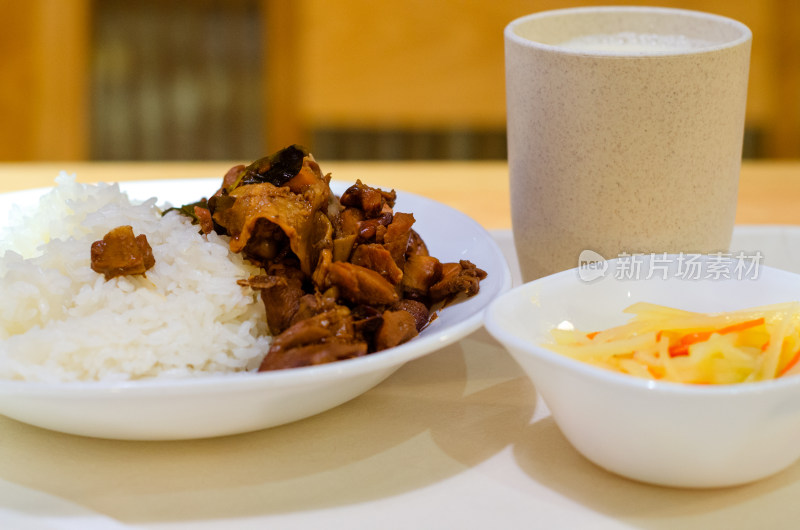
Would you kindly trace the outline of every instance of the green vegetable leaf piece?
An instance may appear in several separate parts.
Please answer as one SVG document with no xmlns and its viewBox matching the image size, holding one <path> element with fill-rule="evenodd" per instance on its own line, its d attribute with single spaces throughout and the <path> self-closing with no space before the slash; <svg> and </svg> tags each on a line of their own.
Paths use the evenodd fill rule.
<svg viewBox="0 0 800 530">
<path fill-rule="evenodd" d="M 197 224 L 199 221 L 195 213 L 194 209 L 195 207 L 208 208 L 208 200 L 204 198 L 196 202 L 184 205 L 180 207 L 173 207 L 169 208 L 162 213 L 162 216 L 166 214 L 171 211 L 176 211 L 181 214 L 187 216 L 191 218 L 193 224 Z"/>
<path fill-rule="evenodd" d="M 245 185 L 269 182 L 276 186 L 282 186 L 298 174 L 302 168 L 303 160 L 309 153 L 306 148 L 295 144 L 278 151 L 268 156 L 257 160 L 243 170 L 237 182 L 231 187 L 229 191 L 241 185 Z"/>
</svg>

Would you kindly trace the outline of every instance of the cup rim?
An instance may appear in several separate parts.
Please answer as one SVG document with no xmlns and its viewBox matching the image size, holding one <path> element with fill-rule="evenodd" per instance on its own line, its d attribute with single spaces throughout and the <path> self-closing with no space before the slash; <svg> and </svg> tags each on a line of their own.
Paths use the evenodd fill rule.
<svg viewBox="0 0 800 530">
<path fill-rule="evenodd" d="M 611 58 L 636 58 L 662 56 L 695 55 L 699 53 L 707 53 L 736 47 L 752 39 L 752 32 L 748 26 L 741 22 L 732 18 L 708 12 L 687 9 L 664 7 L 634 6 L 583 6 L 541 11 L 516 18 L 507 24 L 504 30 L 505 39 L 521 46 L 572 55 Z M 740 36 L 726 42 L 705 47 L 688 49 L 662 50 L 656 50 L 633 54 L 577 50 L 555 45 L 542 43 L 520 36 L 516 31 L 518 27 L 531 21 L 550 17 L 576 14 L 609 13 L 613 12 L 622 13 L 650 13 L 666 15 L 680 15 L 689 18 L 709 20 L 736 29 L 740 32 Z"/>
</svg>

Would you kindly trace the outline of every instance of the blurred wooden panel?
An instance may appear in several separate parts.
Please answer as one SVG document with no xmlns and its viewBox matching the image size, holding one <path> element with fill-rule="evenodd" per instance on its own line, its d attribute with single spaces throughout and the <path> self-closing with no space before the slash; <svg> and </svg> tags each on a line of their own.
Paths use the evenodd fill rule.
<svg viewBox="0 0 800 530">
<path fill-rule="evenodd" d="M 260 8 L 259 0 L 189 0 L 165 2 L 160 0 L 104 0 L 95 2 L 91 62 L 92 113 L 91 157 L 100 160 L 161 160 L 246 159 L 260 156 L 263 146 L 263 115 L 265 103 L 261 83 L 263 77 Z"/>
<path fill-rule="evenodd" d="M 294 59 L 287 73 L 277 73 L 276 84 L 282 79 L 293 80 L 291 106 L 302 123 L 323 127 L 354 125 L 364 127 L 503 126 L 505 121 L 502 49 L 502 30 L 514 5 L 519 9 L 520 1 L 498 2 L 473 1 L 455 2 L 431 2 L 424 0 L 409 0 L 402 2 L 373 2 L 369 0 L 349 0 L 333 3 L 322 0 L 292 1 L 294 13 L 292 17 L 268 20 L 269 28 L 290 24 L 289 42 L 269 42 L 275 47 L 284 44 L 292 48 L 288 55 Z M 277 135 L 283 125 L 276 123 Z"/>
<path fill-rule="evenodd" d="M 303 65 L 298 50 L 302 36 L 299 32 L 302 24 L 297 19 L 299 1 L 261 0 L 262 44 L 265 51 L 262 66 L 265 73 L 263 97 L 266 103 L 265 123 L 267 151 L 272 152 L 282 147 L 297 143 L 309 145 L 310 132 L 305 121 L 300 118 L 300 105 L 298 92 Z"/>
<path fill-rule="evenodd" d="M 88 152 L 87 99 L 87 63 L 89 12 L 90 0 L 32 0 L 26 1 L 0 0 L 0 56 L 3 60 L 0 73 L 0 160 L 72 160 L 85 158 Z"/>
<path fill-rule="evenodd" d="M 485 0 L 376 2 L 369 0 L 297 0 L 285 3 L 278 0 L 264 0 L 268 52 L 267 95 L 274 112 L 268 114 L 268 137 L 272 146 L 311 138 L 313 129 L 371 130 L 494 129 L 505 127 L 503 27 L 515 17 L 543 10 L 584 5 L 608 5 L 607 1 L 506 0 L 490 2 Z M 737 19 L 748 25 L 754 33 L 747 118 L 748 126 L 758 134 L 760 155 L 779 157 L 799 157 L 800 149 L 796 137 L 800 121 L 800 111 L 787 116 L 787 95 L 800 96 L 798 6 L 779 0 L 764 0 L 757 2 L 731 2 L 727 0 L 648 1 L 650 5 L 708 11 Z M 642 2 L 621 0 L 613 4 L 634 6 Z"/>
<path fill-rule="evenodd" d="M 355 146 L 349 156 L 431 157 L 431 145 L 439 155 L 463 157 L 503 151 L 499 139 L 505 126 L 505 107 L 502 30 L 509 21 L 526 13 L 575 5 L 601 5 L 608 1 L 503 0 L 398 1 L 344 0 L 200 0 L 177 2 L 102 0 L 0 0 L 0 54 L 0 160 L 111 158 L 237 158 L 290 143 L 329 138 L 344 130 L 346 143 Z M 776 0 L 743 3 L 726 0 L 653 0 L 649 4 L 698 9 L 730 16 L 748 24 L 754 33 L 747 120 L 757 155 L 800 158 L 800 2 Z M 105 9 L 117 26 L 92 33 L 91 18 Z M 90 137 L 106 147 L 90 149 Z"/>
<path fill-rule="evenodd" d="M 782 66 L 778 58 L 784 41 L 782 35 L 788 28 L 785 10 L 789 3 L 782 0 L 762 0 L 755 2 L 732 2 L 728 0 L 698 0 L 689 6 L 690 2 L 676 2 L 676 4 L 688 4 L 680 7 L 698 9 L 730 17 L 745 23 L 753 33 L 746 119 L 748 129 L 758 135 L 756 140 L 758 154 L 765 157 L 800 157 L 800 143 L 792 154 L 780 140 L 780 128 L 779 123 L 783 118 L 785 108 L 781 103 Z"/>
<path fill-rule="evenodd" d="M 781 25 L 776 31 L 776 77 L 778 87 L 776 99 L 776 112 L 772 136 L 769 140 L 773 156 L 800 158 L 800 2 L 795 0 L 780 3 L 781 8 L 777 14 Z"/>
</svg>

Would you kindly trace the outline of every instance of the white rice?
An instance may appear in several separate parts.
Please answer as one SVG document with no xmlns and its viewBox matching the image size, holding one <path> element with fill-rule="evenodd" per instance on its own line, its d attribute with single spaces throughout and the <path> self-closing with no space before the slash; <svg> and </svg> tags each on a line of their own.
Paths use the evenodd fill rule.
<svg viewBox="0 0 800 530">
<path fill-rule="evenodd" d="M 76 183 L 74 177 L 61 173 L 56 180 L 57 186 L 43 197 L 34 211 L 12 211 L 8 225 L 0 231 L 0 379 L 39 381 L 111 381 L 161 377 L 181 377 L 256 370 L 270 344 L 263 305 L 255 292 L 235 282 L 260 270 L 229 251 L 227 240 L 215 234 L 201 235 L 185 216 L 172 212 L 162 217 L 155 198 L 142 202 L 132 201 L 113 184 L 88 185 Z M 108 281 L 90 268 L 90 246 L 113 228 L 131 224 L 136 235 L 145 234 L 154 254 L 155 264 L 144 276 L 121 276 Z"/>
</svg>

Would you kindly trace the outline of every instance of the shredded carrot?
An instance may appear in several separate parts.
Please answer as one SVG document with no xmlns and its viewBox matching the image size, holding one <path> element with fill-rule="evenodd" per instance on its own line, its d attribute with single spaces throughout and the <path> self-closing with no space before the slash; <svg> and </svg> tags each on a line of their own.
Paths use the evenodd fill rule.
<svg viewBox="0 0 800 530">
<path fill-rule="evenodd" d="M 673 357 L 688 355 L 688 350 L 690 345 L 706 341 L 714 334 L 718 334 L 722 335 L 730 333 L 742 331 L 765 323 L 765 319 L 761 317 L 759 318 L 738 323 L 715 330 L 688 334 L 681 337 L 676 345 L 670 347 L 669 352 L 670 356 Z"/>
<path fill-rule="evenodd" d="M 741 331 L 760 325 L 762 325 L 766 322 L 764 316 L 759 318 L 742 322 L 725 327 L 720 329 L 717 333 L 722 334 Z"/>
<path fill-rule="evenodd" d="M 689 351 L 689 344 L 676 344 L 678 345 L 670 346 L 668 352 L 670 357 L 675 357 L 684 356 L 688 355 Z"/>
</svg>

